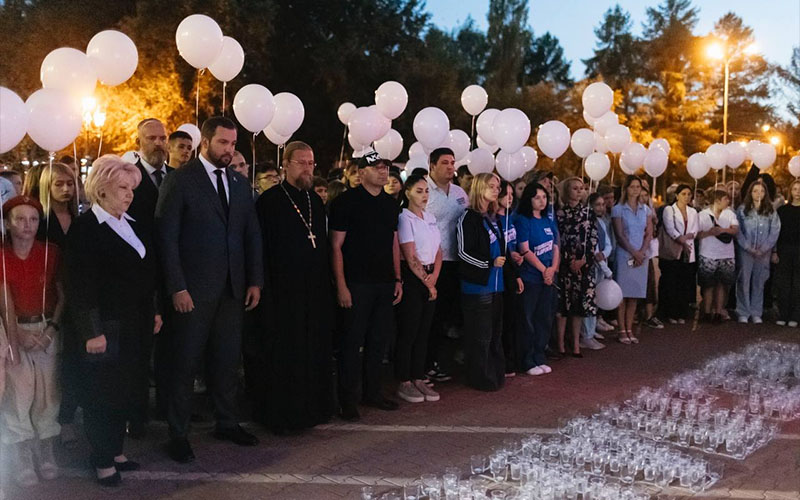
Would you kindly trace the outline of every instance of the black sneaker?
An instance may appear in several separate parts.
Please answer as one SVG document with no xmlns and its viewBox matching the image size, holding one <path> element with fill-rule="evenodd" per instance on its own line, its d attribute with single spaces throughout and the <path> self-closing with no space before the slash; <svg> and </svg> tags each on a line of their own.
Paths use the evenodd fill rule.
<svg viewBox="0 0 800 500">
<path fill-rule="evenodd" d="M 650 328 L 659 329 L 664 329 L 664 324 L 656 317 L 654 316 L 645 321 L 644 325 Z"/>
<path fill-rule="evenodd" d="M 452 380 L 452 376 L 451 376 L 441 369 L 438 363 L 434 363 L 432 369 L 427 372 L 427 375 L 430 380 L 437 382 L 444 382 Z"/>
</svg>

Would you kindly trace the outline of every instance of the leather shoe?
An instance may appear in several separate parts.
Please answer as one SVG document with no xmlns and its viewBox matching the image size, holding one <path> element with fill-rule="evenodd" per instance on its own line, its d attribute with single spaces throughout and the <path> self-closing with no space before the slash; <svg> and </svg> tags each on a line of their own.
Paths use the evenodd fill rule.
<svg viewBox="0 0 800 500">
<path fill-rule="evenodd" d="M 168 453 L 171 459 L 180 463 L 190 463 L 195 460 L 195 456 L 189 443 L 186 438 L 172 438 L 168 445 Z"/>
<path fill-rule="evenodd" d="M 230 428 L 217 428 L 213 433 L 213 437 L 219 440 L 227 440 L 241 446 L 255 446 L 259 444 L 258 438 L 244 430 L 241 426 L 237 425 Z"/>
<path fill-rule="evenodd" d="M 126 472 L 135 471 L 140 469 L 140 463 L 130 460 L 128 460 L 124 462 L 114 462 L 114 465 L 118 472 Z"/>
<path fill-rule="evenodd" d="M 350 422 L 355 422 L 360 420 L 360 415 L 356 406 L 354 405 L 343 405 L 341 409 L 340 416 L 343 420 Z"/>
<path fill-rule="evenodd" d="M 366 400 L 362 403 L 367 406 L 386 411 L 393 411 L 399 409 L 399 404 L 395 401 L 386 398 L 380 397 L 377 399 Z"/>
</svg>

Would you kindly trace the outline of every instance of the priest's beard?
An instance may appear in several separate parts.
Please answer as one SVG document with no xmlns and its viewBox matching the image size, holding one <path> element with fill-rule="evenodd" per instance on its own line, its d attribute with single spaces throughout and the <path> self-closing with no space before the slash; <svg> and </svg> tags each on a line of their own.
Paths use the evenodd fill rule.
<svg viewBox="0 0 800 500">
<path fill-rule="evenodd" d="M 313 189 L 313 178 L 311 175 L 301 174 L 295 181 L 296 187 L 301 190 L 307 191 Z"/>
</svg>

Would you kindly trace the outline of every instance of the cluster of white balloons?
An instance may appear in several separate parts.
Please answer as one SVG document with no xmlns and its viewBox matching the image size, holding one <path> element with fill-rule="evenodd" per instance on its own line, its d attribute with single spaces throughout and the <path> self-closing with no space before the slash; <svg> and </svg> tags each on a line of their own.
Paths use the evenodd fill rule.
<svg viewBox="0 0 800 500">
<path fill-rule="evenodd" d="M 233 103 L 234 114 L 241 125 L 253 134 L 257 134 L 263 131 L 268 140 L 276 145 L 284 145 L 301 125 L 304 119 L 305 111 L 301 101 L 295 94 L 284 92 L 273 95 L 265 86 L 258 84 L 247 84 L 236 93 Z"/>
<path fill-rule="evenodd" d="M 752 161 L 761 171 L 773 165 L 776 159 L 776 150 L 772 144 L 752 140 L 745 144 L 734 142 L 723 144 L 718 143 L 710 145 L 705 152 L 696 152 L 687 159 L 687 171 L 692 178 L 698 180 L 706 176 L 711 169 L 720 170 L 726 167 L 737 168 L 747 160 Z"/>
<path fill-rule="evenodd" d="M 341 123 L 347 127 L 347 135 L 348 141 L 354 152 L 354 157 L 362 156 L 365 149 L 372 145 L 381 157 L 392 161 L 403 151 L 403 138 L 396 130 L 391 128 L 392 122 L 404 112 L 408 103 L 408 93 L 403 85 L 395 81 L 386 81 L 375 90 L 374 105 L 359 107 L 350 102 L 341 103 L 337 111 L 337 116 Z"/>
<path fill-rule="evenodd" d="M 196 69 L 200 70 L 208 68 L 215 78 L 223 82 L 228 82 L 237 76 L 243 67 L 244 63 L 244 52 L 242 47 L 234 38 L 224 35 L 218 23 L 210 17 L 202 14 L 193 14 L 183 19 L 176 29 L 176 42 L 179 53 L 184 60 Z"/>
<path fill-rule="evenodd" d="M 43 60 L 40 70 L 42 88 L 32 93 L 24 103 L 14 91 L 0 86 L 0 155 L 17 146 L 26 133 L 43 149 L 49 152 L 61 150 L 73 142 L 82 128 L 81 101 L 92 94 L 99 80 L 103 85 L 114 86 L 127 81 L 134 73 L 138 65 L 138 52 L 134 43 L 129 37 L 119 31 L 107 30 L 96 34 L 90 41 L 85 52 L 72 48 L 64 47 L 53 50 Z"/>
</svg>

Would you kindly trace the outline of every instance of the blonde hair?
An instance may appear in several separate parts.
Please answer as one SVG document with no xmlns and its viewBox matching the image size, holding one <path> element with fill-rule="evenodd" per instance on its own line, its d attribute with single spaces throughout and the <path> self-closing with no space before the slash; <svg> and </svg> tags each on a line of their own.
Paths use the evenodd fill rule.
<svg viewBox="0 0 800 500">
<path fill-rule="evenodd" d="M 300 141 L 292 141 L 285 146 L 282 156 L 282 160 L 285 162 L 291 160 L 293 155 L 295 151 L 313 151 L 311 147 L 307 143 Z"/>
<path fill-rule="evenodd" d="M 791 191 L 793 187 L 797 184 L 800 184 L 800 179 L 795 179 L 789 186 L 787 200 L 788 198 L 788 204 L 792 204 L 794 202 L 793 197 Z"/>
<path fill-rule="evenodd" d="M 45 218 L 48 218 L 51 210 L 51 190 L 52 184 L 58 175 L 64 175 L 73 181 L 73 193 L 72 198 L 67 205 L 70 212 L 73 217 L 77 217 L 78 213 L 76 203 L 73 203 L 78 195 L 78 183 L 74 173 L 66 164 L 59 162 L 53 162 L 52 165 L 46 165 L 42 170 L 39 181 L 39 200 L 43 208 Z"/>
<path fill-rule="evenodd" d="M 111 184 L 119 180 L 120 177 L 127 174 L 131 176 L 134 182 L 133 188 L 137 187 L 142 179 L 141 173 L 135 165 L 127 162 L 118 156 L 110 154 L 106 154 L 97 159 L 93 164 L 87 179 L 85 187 L 86 195 L 92 203 L 99 203 L 101 197 L 101 193 Z"/>
<path fill-rule="evenodd" d="M 576 176 L 572 176 L 567 178 L 560 182 L 558 186 L 559 196 L 561 203 L 566 203 L 568 198 L 567 193 L 569 191 L 570 187 L 573 182 L 579 182 L 583 185 L 583 181 L 581 178 Z"/>
<path fill-rule="evenodd" d="M 470 208 L 482 214 L 481 204 L 485 202 L 483 194 L 492 179 L 495 179 L 500 185 L 500 179 L 495 173 L 482 173 L 475 176 L 473 179 L 469 196 Z M 488 203 L 486 212 L 490 214 L 496 213 L 499 208 L 499 204 L 497 200 Z"/>
</svg>

